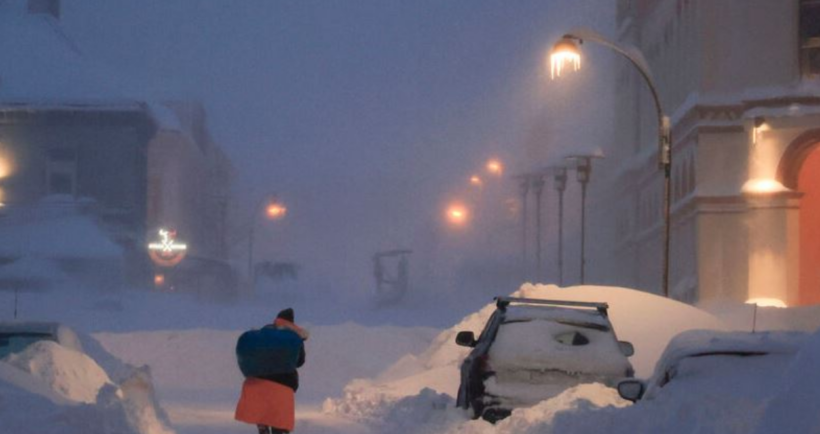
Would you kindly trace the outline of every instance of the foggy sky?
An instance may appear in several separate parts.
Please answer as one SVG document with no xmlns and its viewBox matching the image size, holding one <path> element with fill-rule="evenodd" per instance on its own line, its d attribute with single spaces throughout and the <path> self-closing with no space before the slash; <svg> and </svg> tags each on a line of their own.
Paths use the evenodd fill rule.
<svg viewBox="0 0 820 434">
<path fill-rule="evenodd" d="M 266 191 L 276 191 L 289 205 L 290 213 L 286 221 L 260 225 L 259 259 L 293 259 L 305 265 L 316 281 L 335 282 L 340 291 L 369 291 L 372 285 L 370 256 L 376 249 L 406 246 L 424 253 L 413 258 L 416 269 L 434 268 L 441 257 L 426 254 L 443 249 L 440 217 L 442 202 L 462 191 L 468 177 L 490 156 L 499 156 L 518 170 L 533 159 L 548 160 L 550 153 L 545 135 L 563 134 L 564 142 L 593 141 L 573 128 L 543 119 L 550 103 L 569 99 L 544 83 L 543 55 L 562 33 L 579 24 L 606 32 L 612 26 L 613 2 L 605 0 L 435 1 L 105 0 L 64 0 L 62 25 L 88 57 L 118 68 L 128 76 L 173 97 L 199 99 L 206 104 L 212 133 L 231 158 L 237 171 L 236 225 L 242 226 L 252 202 Z M 241 242 L 237 249 L 237 264 L 243 264 Z M 566 109 L 573 112 L 589 102 L 584 101 Z M 588 83 L 585 96 L 600 89 Z"/>
</svg>

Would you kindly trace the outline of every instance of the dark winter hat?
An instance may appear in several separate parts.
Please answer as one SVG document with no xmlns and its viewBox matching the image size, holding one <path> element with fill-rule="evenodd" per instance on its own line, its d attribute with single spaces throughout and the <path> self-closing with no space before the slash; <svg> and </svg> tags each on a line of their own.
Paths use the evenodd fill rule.
<svg viewBox="0 0 820 434">
<path fill-rule="evenodd" d="M 288 308 L 281 311 L 277 314 L 277 319 L 283 319 L 290 322 L 294 322 L 294 311 L 292 308 Z"/>
</svg>

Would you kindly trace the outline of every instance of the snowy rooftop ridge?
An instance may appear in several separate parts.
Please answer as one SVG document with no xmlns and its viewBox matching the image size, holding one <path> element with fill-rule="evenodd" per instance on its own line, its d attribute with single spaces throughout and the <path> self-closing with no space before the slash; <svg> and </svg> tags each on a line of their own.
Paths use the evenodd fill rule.
<svg viewBox="0 0 820 434">
<path fill-rule="evenodd" d="M 745 89 L 744 91 L 732 94 L 720 93 L 707 93 L 693 92 L 688 95 L 686 99 L 673 110 L 670 117 L 673 126 L 679 122 L 695 107 L 700 105 L 711 106 L 733 106 L 758 103 L 764 101 L 794 99 L 820 99 L 820 80 L 804 79 L 794 84 L 752 88 Z M 797 115 L 802 115 L 802 112 L 786 111 L 781 110 L 782 116 Z M 744 113 L 744 117 L 754 117 L 748 113 Z M 750 112 L 756 109 L 752 108 Z"/>
</svg>

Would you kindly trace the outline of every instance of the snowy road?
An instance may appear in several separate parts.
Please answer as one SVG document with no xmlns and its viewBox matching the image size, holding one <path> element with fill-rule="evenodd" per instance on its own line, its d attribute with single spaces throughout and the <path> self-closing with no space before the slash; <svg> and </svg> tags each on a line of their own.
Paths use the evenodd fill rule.
<svg viewBox="0 0 820 434">
<path fill-rule="evenodd" d="M 256 432 L 254 427 L 236 422 L 233 418 L 233 402 L 218 406 L 190 403 L 172 403 L 164 405 L 178 434 L 250 434 Z M 372 433 L 366 426 L 352 422 L 346 419 L 331 416 L 322 412 L 317 406 L 297 409 L 297 431 L 301 434 L 368 434 Z"/>
<path fill-rule="evenodd" d="M 179 434 L 240 433 L 255 433 L 254 427 L 234 421 L 233 414 L 242 379 L 235 362 L 234 347 L 240 331 L 196 329 L 123 333 L 99 333 L 94 335 L 108 351 L 130 364 L 150 366 L 159 398 Z M 366 327 L 351 323 L 338 325 L 311 327 L 311 337 L 307 344 L 308 357 L 306 365 L 301 369 L 302 384 L 297 394 L 297 431 L 304 434 L 367 434 L 371 431 L 366 427 L 322 412 L 321 405 L 325 398 L 340 396 L 345 385 L 354 378 L 373 378 L 406 354 L 420 352 L 428 346 L 439 330 L 425 327 Z"/>
</svg>

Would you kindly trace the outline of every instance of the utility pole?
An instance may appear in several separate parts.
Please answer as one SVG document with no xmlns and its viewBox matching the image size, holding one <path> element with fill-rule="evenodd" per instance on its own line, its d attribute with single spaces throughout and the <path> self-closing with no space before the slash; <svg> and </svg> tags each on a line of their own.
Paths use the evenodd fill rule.
<svg viewBox="0 0 820 434">
<path fill-rule="evenodd" d="M 558 239 L 558 276 L 559 286 L 564 286 L 563 269 L 563 225 L 564 203 L 564 193 L 566 189 L 567 177 L 567 171 L 566 167 L 561 166 L 553 168 L 554 187 L 559 194 L 559 204 Z"/>
<path fill-rule="evenodd" d="M 527 198 L 530 187 L 529 175 L 521 175 L 517 177 L 519 180 L 519 189 L 521 200 L 521 232 L 521 256 L 522 276 L 522 280 L 527 280 L 528 276 L 527 244 L 527 213 L 528 209 L 527 204 Z"/>
<path fill-rule="evenodd" d="M 536 215 L 536 251 L 535 255 L 536 265 L 535 269 L 536 273 L 535 280 L 540 283 L 543 280 L 542 265 L 542 195 L 545 184 L 545 180 L 543 176 L 538 174 L 532 176 L 532 186 L 535 197 Z"/>
</svg>

